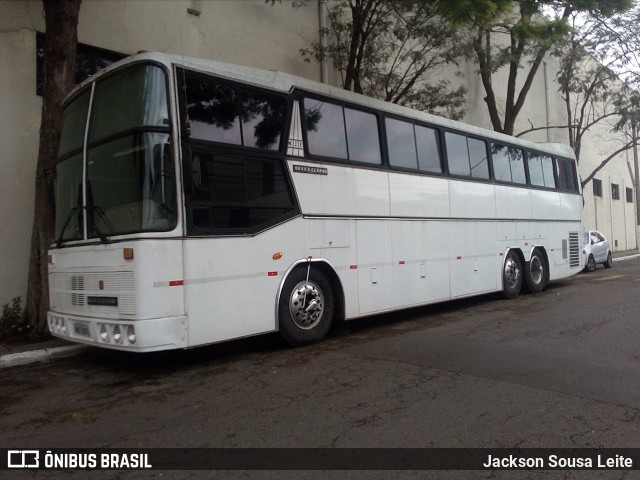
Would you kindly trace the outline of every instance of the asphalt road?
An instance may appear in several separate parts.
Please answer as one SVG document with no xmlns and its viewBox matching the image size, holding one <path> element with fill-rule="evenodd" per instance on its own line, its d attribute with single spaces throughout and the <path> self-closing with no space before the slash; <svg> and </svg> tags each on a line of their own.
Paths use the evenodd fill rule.
<svg viewBox="0 0 640 480">
<path fill-rule="evenodd" d="M 54 448 L 251 447 L 394 448 L 402 447 L 563 448 L 636 448 L 640 446 L 640 259 L 636 259 L 551 284 L 546 292 L 507 300 L 491 295 L 351 322 L 350 329 L 309 348 L 289 349 L 275 336 L 260 337 L 186 351 L 136 355 L 95 349 L 82 357 L 0 371 L 0 448 Z M 250 471 L 50 472 L 0 471 L 0 478 L 80 478 L 136 479 L 141 478 L 382 478 L 576 478 L 640 478 L 640 470 L 586 471 L 582 470 L 528 471 Z"/>
</svg>

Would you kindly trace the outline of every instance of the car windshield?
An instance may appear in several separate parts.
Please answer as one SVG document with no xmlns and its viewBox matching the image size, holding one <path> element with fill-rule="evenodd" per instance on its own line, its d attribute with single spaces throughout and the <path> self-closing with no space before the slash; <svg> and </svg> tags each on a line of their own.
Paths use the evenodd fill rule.
<svg viewBox="0 0 640 480">
<path fill-rule="evenodd" d="M 176 192 L 165 72 L 161 68 L 151 65 L 135 65 L 120 70 L 96 82 L 92 93 L 91 84 L 65 108 L 56 178 L 56 238 L 58 242 L 88 238 L 103 238 L 126 233 L 170 230 L 176 225 Z"/>
</svg>

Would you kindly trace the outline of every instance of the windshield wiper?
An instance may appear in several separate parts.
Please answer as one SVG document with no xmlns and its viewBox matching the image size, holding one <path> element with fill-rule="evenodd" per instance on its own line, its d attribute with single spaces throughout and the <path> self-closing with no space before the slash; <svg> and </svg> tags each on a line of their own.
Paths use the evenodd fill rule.
<svg viewBox="0 0 640 480">
<path fill-rule="evenodd" d="M 109 220 L 104 211 L 100 207 L 92 206 L 92 211 L 98 214 L 103 224 L 108 228 L 110 232 L 114 232 L 115 228 Z M 90 223 L 92 230 L 98 237 L 102 243 L 109 243 L 109 239 L 97 226 L 92 213 L 91 218 L 91 223 Z"/>
<path fill-rule="evenodd" d="M 70 222 L 73 217 L 78 211 L 78 207 L 73 207 L 70 211 L 68 216 L 60 232 L 60 234 L 57 240 L 56 241 L 56 247 L 60 247 L 61 243 L 62 243 L 65 232 Z"/>
</svg>

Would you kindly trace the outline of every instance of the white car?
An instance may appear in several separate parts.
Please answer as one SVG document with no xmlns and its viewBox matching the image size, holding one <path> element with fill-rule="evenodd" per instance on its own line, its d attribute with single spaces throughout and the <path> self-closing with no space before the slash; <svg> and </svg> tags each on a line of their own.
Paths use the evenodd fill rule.
<svg viewBox="0 0 640 480">
<path fill-rule="evenodd" d="M 600 232 L 595 230 L 591 230 L 583 234 L 585 235 L 583 252 L 585 260 L 585 271 L 592 272 L 596 269 L 597 264 L 603 264 L 605 268 L 612 268 L 612 255 L 609 243 L 605 236 Z"/>
</svg>

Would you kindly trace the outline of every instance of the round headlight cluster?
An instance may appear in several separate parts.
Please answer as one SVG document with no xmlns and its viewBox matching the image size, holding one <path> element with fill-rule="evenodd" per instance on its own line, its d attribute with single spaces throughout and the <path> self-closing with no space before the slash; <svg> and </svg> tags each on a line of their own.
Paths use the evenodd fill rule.
<svg viewBox="0 0 640 480">
<path fill-rule="evenodd" d="M 49 318 L 49 328 L 52 333 L 60 335 L 67 335 L 67 329 L 66 324 L 64 318 L 57 316 L 51 315 Z"/>
<path fill-rule="evenodd" d="M 135 327 L 132 325 L 108 324 L 99 324 L 99 340 L 103 343 L 128 344 L 132 345 L 136 343 L 136 336 Z"/>
</svg>

